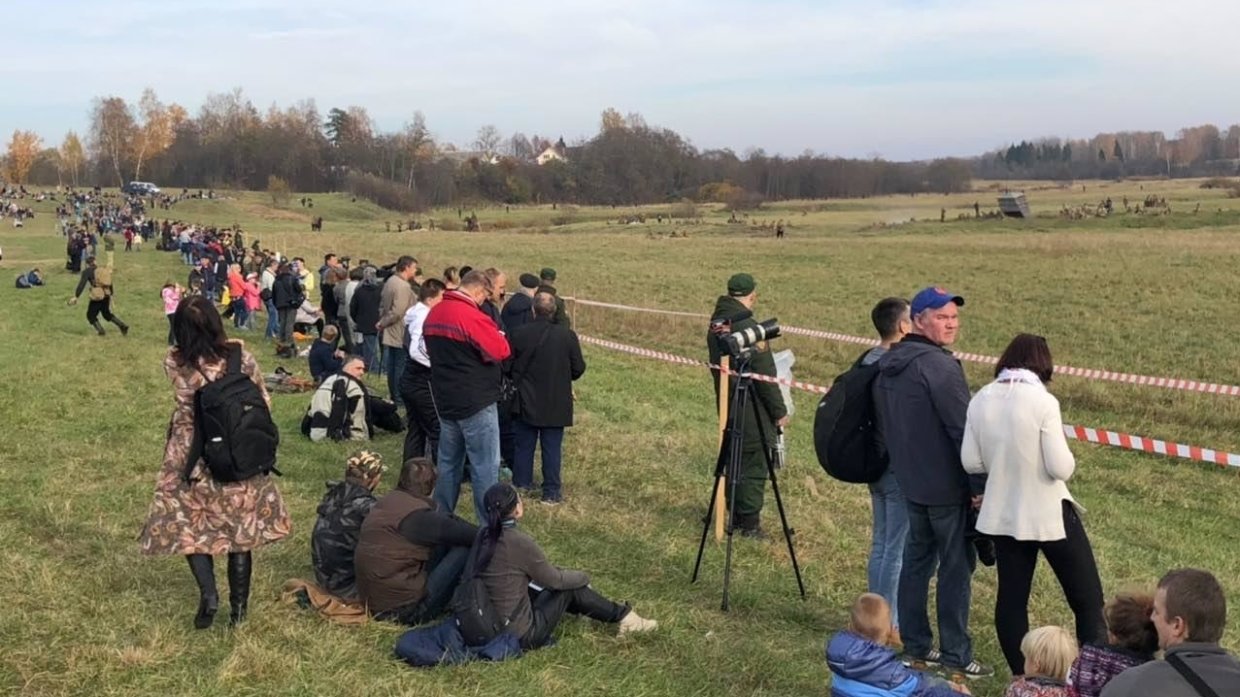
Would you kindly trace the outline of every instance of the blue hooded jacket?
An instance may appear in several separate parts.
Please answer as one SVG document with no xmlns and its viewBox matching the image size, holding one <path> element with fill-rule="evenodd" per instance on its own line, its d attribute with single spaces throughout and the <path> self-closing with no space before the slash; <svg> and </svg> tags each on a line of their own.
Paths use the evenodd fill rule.
<svg viewBox="0 0 1240 697">
<path fill-rule="evenodd" d="M 902 664 L 893 651 L 850 631 L 842 631 L 831 637 L 826 646 L 826 658 L 832 675 L 831 697 L 954 697 L 957 693 L 944 681 L 931 678 Z"/>
</svg>

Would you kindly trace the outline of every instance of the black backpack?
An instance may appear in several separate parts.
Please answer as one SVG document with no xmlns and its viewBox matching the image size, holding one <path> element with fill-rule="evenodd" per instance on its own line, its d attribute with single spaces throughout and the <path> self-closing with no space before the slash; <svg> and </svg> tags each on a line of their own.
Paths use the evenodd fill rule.
<svg viewBox="0 0 1240 697">
<path fill-rule="evenodd" d="M 829 391 L 821 400 L 817 408 L 814 421 L 814 443 L 819 462 L 828 475 L 838 480 L 850 483 L 869 483 L 877 481 L 888 468 L 888 456 L 878 437 L 876 422 L 876 410 L 873 397 L 873 384 L 879 373 L 878 364 L 862 365 L 860 357 L 849 370 L 836 377 Z"/>
<path fill-rule="evenodd" d="M 476 540 L 468 556 L 461 582 L 455 590 L 451 601 L 450 608 L 453 620 L 466 646 L 484 646 L 505 631 L 513 617 L 500 618 L 492 603 L 489 593 L 481 576 L 474 571 L 480 542 Z"/>
<path fill-rule="evenodd" d="M 196 391 L 194 403 L 194 434 L 183 477 L 187 483 L 192 483 L 191 474 L 199 457 L 203 459 L 214 480 L 221 482 L 239 482 L 261 474 L 280 473 L 275 467 L 279 433 L 260 389 L 241 369 L 241 349 L 234 345 L 227 356 L 227 372 Z"/>
</svg>

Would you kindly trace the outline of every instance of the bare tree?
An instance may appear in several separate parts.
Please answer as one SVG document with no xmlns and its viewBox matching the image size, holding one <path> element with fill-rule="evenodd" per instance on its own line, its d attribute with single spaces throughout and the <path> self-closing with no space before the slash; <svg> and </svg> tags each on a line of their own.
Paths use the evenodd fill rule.
<svg viewBox="0 0 1240 697">
<path fill-rule="evenodd" d="M 478 132 L 474 144 L 475 149 L 480 151 L 485 154 L 488 158 L 495 156 L 498 152 L 498 148 L 503 139 L 501 132 L 493 125 L 488 124 L 481 127 Z"/>
<path fill-rule="evenodd" d="M 122 165 L 132 153 L 137 129 L 133 116 L 125 100 L 119 97 L 111 96 L 96 99 L 92 110 L 90 136 L 91 147 L 96 157 L 110 161 L 118 186 L 124 183 Z"/>
</svg>

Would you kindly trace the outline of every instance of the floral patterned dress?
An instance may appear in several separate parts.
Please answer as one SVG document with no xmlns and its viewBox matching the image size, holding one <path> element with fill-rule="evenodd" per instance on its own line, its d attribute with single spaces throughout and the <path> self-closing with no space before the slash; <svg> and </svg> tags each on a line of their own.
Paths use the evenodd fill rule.
<svg viewBox="0 0 1240 697">
<path fill-rule="evenodd" d="M 219 554 L 249 551 L 264 544 L 280 540 L 291 532 L 290 517 L 272 476 L 262 475 L 240 482 L 222 483 L 214 480 L 199 459 L 192 476 L 198 480 L 187 485 L 182 478 L 193 435 L 193 407 L 195 391 L 227 370 L 225 361 L 201 363 L 198 368 L 181 366 L 176 361 L 176 348 L 171 348 L 164 362 L 164 368 L 174 387 L 176 406 L 170 421 L 162 466 L 159 473 L 154 498 L 139 541 L 143 554 Z M 259 387 L 265 399 L 270 402 L 260 370 L 252 354 L 242 350 L 242 369 Z"/>
</svg>

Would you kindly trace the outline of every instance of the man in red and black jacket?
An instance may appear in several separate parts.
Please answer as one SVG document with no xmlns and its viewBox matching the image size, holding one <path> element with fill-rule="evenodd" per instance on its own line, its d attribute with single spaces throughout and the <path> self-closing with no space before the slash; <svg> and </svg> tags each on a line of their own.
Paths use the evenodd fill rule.
<svg viewBox="0 0 1240 697">
<path fill-rule="evenodd" d="M 471 466 L 470 477 L 478 521 L 485 521 L 484 492 L 497 481 L 500 457 L 500 435 L 497 404 L 500 397 L 501 365 L 512 354 L 508 342 L 493 320 L 479 307 L 491 294 L 491 283 L 482 271 L 472 271 L 462 278 L 459 288 L 445 292 L 442 301 L 432 308 L 423 326 L 423 338 L 431 365 L 431 389 L 441 423 L 438 457 L 438 476 L 433 499 L 447 513 L 455 510 L 467 455 Z"/>
</svg>

